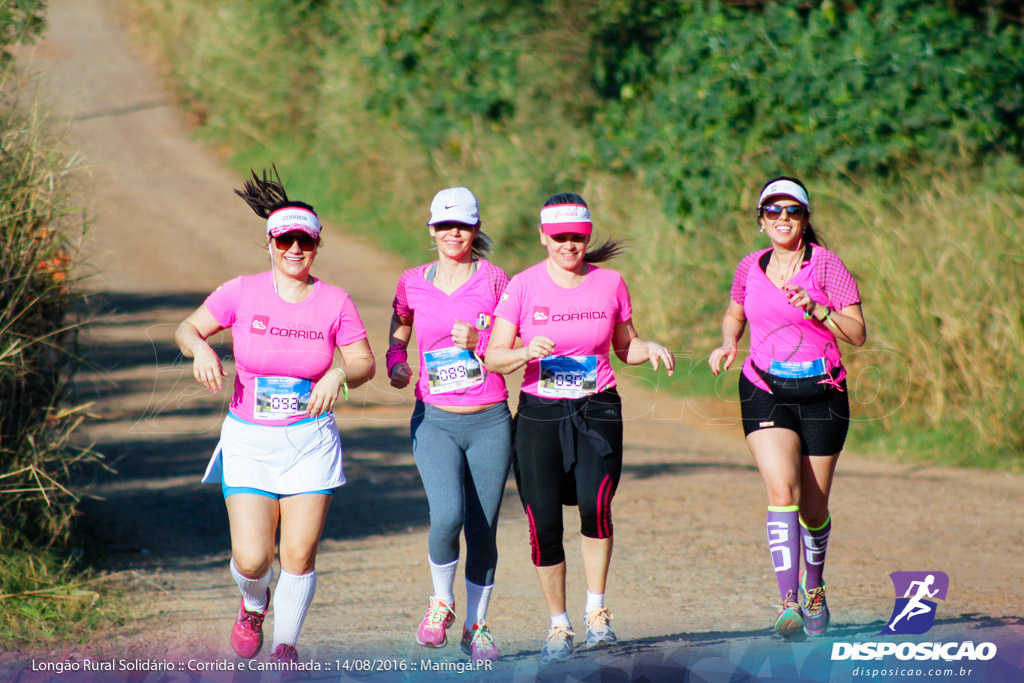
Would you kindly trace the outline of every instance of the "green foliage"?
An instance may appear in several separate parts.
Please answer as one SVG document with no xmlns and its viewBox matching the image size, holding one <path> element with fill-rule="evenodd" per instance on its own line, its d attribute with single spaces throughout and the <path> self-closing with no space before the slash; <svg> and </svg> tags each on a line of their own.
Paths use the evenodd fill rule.
<svg viewBox="0 0 1024 683">
<path fill-rule="evenodd" d="M 511 0 L 483 3 L 453 3 L 442 0 L 393 0 L 374 29 L 380 40 L 378 50 L 366 57 L 371 77 L 379 84 L 367 100 L 367 108 L 388 117 L 394 117 L 405 127 L 416 132 L 427 148 L 444 144 L 453 130 L 465 125 L 474 117 L 499 124 L 514 118 L 517 89 L 523 85 L 518 78 L 518 61 L 524 46 L 521 38 L 530 24 L 523 4 Z"/>
<path fill-rule="evenodd" d="M 0 67 L 6 67 L 12 58 L 7 49 L 19 42 L 30 42 L 42 34 L 45 27 L 45 20 L 46 0 L 0 0 Z"/>
<path fill-rule="evenodd" d="M 995 152 L 1024 153 L 1024 42 L 1019 25 L 959 15 L 943 5 L 905 0 L 880 0 L 840 13 L 829 0 L 812 9 L 797 1 L 770 3 L 758 12 L 702 3 L 691 5 L 674 24 L 655 33 L 660 41 L 652 46 L 645 18 L 668 13 L 660 2 L 637 0 L 638 14 L 625 10 L 598 33 L 617 37 L 599 52 L 599 88 L 616 99 L 597 116 L 601 156 L 610 166 L 656 178 L 670 212 L 684 222 L 695 214 L 705 216 L 748 200 L 741 192 L 751 177 L 767 178 L 781 171 L 800 176 L 895 176 L 918 164 L 945 164 L 954 159 L 978 159 Z"/>
</svg>

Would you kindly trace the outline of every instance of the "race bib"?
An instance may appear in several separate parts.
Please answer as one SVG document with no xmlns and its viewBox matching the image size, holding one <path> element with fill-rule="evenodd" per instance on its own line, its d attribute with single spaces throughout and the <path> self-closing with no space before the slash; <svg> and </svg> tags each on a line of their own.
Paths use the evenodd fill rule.
<svg viewBox="0 0 1024 683">
<path fill-rule="evenodd" d="M 826 374 L 826 361 L 823 357 L 815 360 L 799 362 L 772 360 L 768 372 L 772 375 L 783 378 L 790 379 L 795 379 L 809 377 L 814 377 Z"/>
<path fill-rule="evenodd" d="M 253 416 L 255 420 L 280 420 L 307 413 L 313 384 L 312 380 L 286 377 L 268 377 L 256 376 L 255 381 L 255 404 Z"/>
<path fill-rule="evenodd" d="M 545 397 L 574 399 L 597 393 L 597 356 L 557 356 L 551 355 L 540 360 L 540 376 L 538 386 L 538 394 Z"/>
<path fill-rule="evenodd" d="M 483 369 L 480 362 L 470 351 L 456 347 L 450 347 L 424 353 L 424 363 L 426 367 L 430 394 L 440 394 L 468 388 L 484 383 Z"/>
</svg>

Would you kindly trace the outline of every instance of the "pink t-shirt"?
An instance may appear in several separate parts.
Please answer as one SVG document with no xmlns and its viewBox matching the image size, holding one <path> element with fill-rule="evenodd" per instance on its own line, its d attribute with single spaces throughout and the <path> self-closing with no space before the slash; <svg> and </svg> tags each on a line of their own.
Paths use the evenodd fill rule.
<svg viewBox="0 0 1024 683">
<path fill-rule="evenodd" d="M 826 323 L 804 318 L 803 309 L 789 305 L 787 291 L 776 287 L 757 262 L 770 250 L 764 249 L 747 255 L 739 262 L 731 290 L 732 299 L 742 306 L 750 327 L 750 353 L 742 368 L 744 375 L 759 388 L 768 390 L 767 386 L 754 370 L 752 364 L 767 372 L 773 360 L 793 362 L 812 361 L 825 357 L 827 368 L 841 368 L 841 355 L 834 335 Z M 801 268 L 788 282 L 804 288 L 814 300 L 836 311 L 861 302 L 856 281 L 837 255 L 813 244 L 809 261 L 804 261 Z M 845 369 L 841 369 L 837 380 L 845 378 Z"/>
<path fill-rule="evenodd" d="M 344 290 L 316 279 L 311 295 L 299 303 L 289 303 L 280 298 L 274 290 L 272 274 L 268 272 L 241 276 L 225 283 L 205 299 L 205 305 L 221 326 L 231 329 L 236 377 L 229 411 L 245 421 L 274 426 L 287 425 L 310 416 L 305 412 L 286 417 L 275 417 L 288 410 L 285 394 L 291 390 L 288 378 L 307 380 L 314 384 L 330 369 L 336 348 L 367 338 L 365 329 L 354 304 Z M 275 393 L 283 408 L 270 410 L 266 397 Z M 260 402 L 256 399 L 257 388 L 261 391 Z"/>
<path fill-rule="evenodd" d="M 404 271 L 399 280 L 393 305 L 395 312 L 402 318 L 412 317 L 419 355 L 419 378 L 415 386 L 415 397 L 429 404 L 466 406 L 483 405 L 505 401 L 508 395 L 503 376 L 488 372 L 479 361 L 455 348 L 451 341 L 451 332 L 456 319 L 474 325 L 480 334 L 476 352 L 481 358 L 485 353 L 493 322 L 494 308 L 510 279 L 502 269 L 481 259 L 476 272 L 454 292 L 447 295 L 425 277 L 433 262 Z M 467 368 L 470 375 L 461 374 Z"/>
<path fill-rule="evenodd" d="M 616 324 L 629 321 L 632 316 L 630 296 L 624 280 L 618 272 L 591 265 L 583 282 L 575 288 L 566 289 L 556 284 L 549 276 L 545 260 L 514 276 L 495 311 L 495 315 L 516 325 L 525 346 L 537 335 L 546 336 L 555 342 L 554 355 L 563 357 L 596 356 L 596 392 L 617 386 L 609 358 L 612 337 Z M 522 388 L 524 392 L 541 397 L 540 377 L 541 360 L 535 359 L 527 362 Z"/>
</svg>

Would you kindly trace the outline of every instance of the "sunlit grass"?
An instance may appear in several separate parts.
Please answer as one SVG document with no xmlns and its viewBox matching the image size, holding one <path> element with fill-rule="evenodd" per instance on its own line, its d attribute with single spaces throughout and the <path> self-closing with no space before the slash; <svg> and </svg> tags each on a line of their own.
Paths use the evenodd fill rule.
<svg viewBox="0 0 1024 683">
<path fill-rule="evenodd" d="M 27 551 L 11 550 L 0 554 L 0 649 L 31 648 L 40 649 L 51 643 L 67 645 L 85 641 L 99 629 L 119 622 L 117 595 L 108 582 L 51 551 Z"/>
</svg>

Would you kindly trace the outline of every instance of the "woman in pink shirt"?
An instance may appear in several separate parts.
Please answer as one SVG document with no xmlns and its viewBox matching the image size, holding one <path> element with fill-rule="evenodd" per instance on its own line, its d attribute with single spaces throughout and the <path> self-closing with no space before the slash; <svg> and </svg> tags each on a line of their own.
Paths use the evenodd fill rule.
<svg viewBox="0 0 1024 683">
<path fill-rule="evenodd" d="M 765 184 L 758 203 L 758 223 L 772 244 L 743 258 L 737 267 L 729 304 L 722 323 L 722 344 L 708 359 L 714 375 L 730 367 L 736 358 L 738 344 L 749 321 L 751 334 L 750 349 L 739 379 L 742 416 L 747 443 L 768 492 L 767 537 L 781 601 L 774 629 L 786 638 L 801 631 L 813 636 L 824 634 L 831 617 L 825 600 L 824 561 L 831 525 L 828 503 L 835 467 L 848 430 L 850 410 L 838 340 L 857 346 L 864 344 L 866 332 L 857 283 L 838 256 L 824 248 L 811 225 L 807 188 L 796 178 L 778 177 Z M 800 571 L 802 543 L 805 569 Z"/>
<path fill-rule="evenodd" d="M 552 621 L 541 654 L 541 663 L 564 661 L 572 655 L 574 634 L 566 609 L 562 505 L 578 505 L 581 522 L 581 547 L 587 586 L 585 648 L 604 647 L 618 642 L 609 622 L 612 616 L 603 602 L 612 549 L 611 503 L 622 469 L 621 403 L 609 359 L 612 349 L 621 361 L 635 365 L 650 361 L 656 370 L 663 362 L 671 376 L 675 359 L 663 345 L 641 339 L 634 330 L 629 292 L 620 274 L 594 265 L 616 256 L 621 246 L 612 239 L 590 253 L 586 251 L 593 230 L 588 207 L 580 195 L 566 192 L 549 198 L 541 212 L 540 241 L 547 251 L 547 259 L 513 277 L 498 306 L 486 359 L 488 369 L 505 374 L 526 367 L 515 421 L 513 465 L 520 497 L 529 522 L 532 557 Z"/>
<path fill-rule="evenodd" d="M 439 648 L 447 644 L 446 631 L 455 620 L 454 580 L 459 558 L 459 534 L 464 528 L 467 554 L 465 569 L 466 599 L 461 649 L 475 661 L 497 659 L 500 655 L 485 621 L 497 562 L 496 525 L 511 459 L 511 420 L 503 376 L 486 371 L 481 358 L 488 344 L 495 306 L 509 279 L 503 270 L 484 259 L 491 241 L 480 231 L 479 207 L 475 195 L 464 187 L 442 189 L 432 201 L 428 229 L 438 254 L 438 260 L 405 271 L 399 280 L 393 305 L 387 366 L 392 387 L 405 388 L 414 376 L 405 351 L 413 331 L 417 337 L 419 377 L 415 385 L 416 404 L 411 421 L 413 454 L 427 495 L 430 512 L 428 561 L 434 588 L 415 640 L 424 647 Z"/>
<path fill-rule="evenodd" d="M 344 484 L 341 444 L 332 409 L 340 394 L 369 380 L 374 374 L 374 361 L 359 314 L 346 292 L 309 275 L 320 243 L 320 222 L 311 205 L 289 199 L 279 179 L 268 179 L 266 171 L 237 192 L 265 223 L 271 271 L 238 277 L 223 284 L 176 329 L 176 340 L 184 357 L 193 358 L 194 378 L 211 392 L 219 391 L 226 373 L 218 354 L 206 340 L 220 330 L 231 329 L 236 370 L 234 390 L 219 442 L 203 481 L 222 485 L 229 519 L 232 545 L 231 573 L 243 596 L 231 635 L 231 646 L 241 658 L 255 658 L 263 644 L 262 624 L 269 609 L 276 533 L 280 525 L 280 576 L 274 592 L 274 632 L 272 660 L 288 667 L 299 662 L 295 644 L 316 589 L 315 557 L 334 487 Z M 335 352 L 340 351 L 341 363 L 334 364 Z"/>
</svg>

